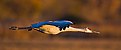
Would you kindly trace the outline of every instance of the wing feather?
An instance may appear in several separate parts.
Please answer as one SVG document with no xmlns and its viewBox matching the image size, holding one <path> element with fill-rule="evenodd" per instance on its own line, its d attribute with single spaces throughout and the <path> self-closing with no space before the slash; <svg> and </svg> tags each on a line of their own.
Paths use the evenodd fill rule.
<svg viewBox="0 0 121 50">
<path fill-rule="evenodd" d="M 44 25 L 52 25 L 58 27 L 59 27 L 60 31 L 63 29 L 64 30 L 65 30 L 67 26 L 68 27 L 73 23 L 69 21 L 64 21 L 66 20 L 62 21 L 51 21 L 39 22 L 31 25 L 32 28 L 38 28 L 43 26 Z"/>
</svg>

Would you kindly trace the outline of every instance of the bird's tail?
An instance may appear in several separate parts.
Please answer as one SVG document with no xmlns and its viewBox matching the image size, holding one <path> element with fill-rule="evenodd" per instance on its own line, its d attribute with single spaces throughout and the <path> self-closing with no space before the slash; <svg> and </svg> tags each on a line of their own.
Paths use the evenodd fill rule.
<svg viewBox="0 0 121 50">
<path fill-rule="evenodd" d="M 28 29 L 26 30 L 30 31 L 33 29 L 30 27 L 22 27 L 12 26 L 8 28 L 11 30 L 19 30 Z"/>
</svg>

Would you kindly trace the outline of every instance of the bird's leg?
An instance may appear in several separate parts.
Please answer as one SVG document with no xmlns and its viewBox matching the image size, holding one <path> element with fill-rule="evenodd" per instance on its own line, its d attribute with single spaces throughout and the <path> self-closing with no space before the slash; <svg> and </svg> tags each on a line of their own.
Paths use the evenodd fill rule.
<svg viewBox="0 0 121 50">
<path fill-rule="evenodd" d="M 18 27 L 18 29 L 28 29 L 28 31 L 31 31 L 33 29 L 30 27 Z"/>
<path fill-rule="evenodd" d="M 31 31 L 33 29 L 30 27 L 20 27 L 12 26 L 8 29 L 15 30 L 19 30 L 28 29 L 28 31 Z"/>
</svg>

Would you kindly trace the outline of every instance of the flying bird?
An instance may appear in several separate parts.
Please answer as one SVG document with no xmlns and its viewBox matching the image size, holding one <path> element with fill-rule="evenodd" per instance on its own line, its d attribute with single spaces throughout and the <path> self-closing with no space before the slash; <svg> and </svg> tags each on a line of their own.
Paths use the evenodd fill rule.
<svg viewBox="0 0 121 50">
<path fill-rule="evenodd" d="M 34 30 L 38 31 L 42 33 L 51 34 L 58 34 L 62 32 L 68 32 L 69 31 L 74 32 L 78 32 L 91 33 L 95 33 L 99 34 L 101 32 L 93 31 L 87 27 L 88 28 L 75 28 L 70 26 L 73 25 L 73 22 L 66 20 L 59 20 L 57 21 L 48 21 L 40 22 L 33 24 L 30 25 L 32 26 L 24 27 L 19 27 L 13 26 L 8 29 L 14 30 L 18 30 L 27 29 L 29 31 Z"/>
</svg>

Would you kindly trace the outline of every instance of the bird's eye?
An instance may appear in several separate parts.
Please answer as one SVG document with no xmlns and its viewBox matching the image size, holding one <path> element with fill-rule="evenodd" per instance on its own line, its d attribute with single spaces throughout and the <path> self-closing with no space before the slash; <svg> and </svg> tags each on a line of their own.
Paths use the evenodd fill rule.
<svg viewBox="0 0 121 50">
<path fill-rule="evenodd" d="M 88 28 L 86 28 L 90 30 L 92 29 Z"/>
</svg>

